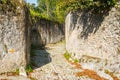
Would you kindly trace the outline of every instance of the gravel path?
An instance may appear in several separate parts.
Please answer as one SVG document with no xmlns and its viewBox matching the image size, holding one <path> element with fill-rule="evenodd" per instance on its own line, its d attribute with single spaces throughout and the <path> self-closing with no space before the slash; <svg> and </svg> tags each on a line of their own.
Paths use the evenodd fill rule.
<svg viewBox="0 0 120 80">
<path fill-rule="evenodd" d="M 78 69 L 73 66 L 75 65 L 72 65 L 65 59 L 63 54 L 65 53 L 65 47 L 64 43 L 61 42 L 61 43 L 47 45 L 46 48 L 46 50 L 34 50 L 34 54 L 32 55 L 32 59 L 31 59 L 33 66 L 34 67 L 33 72 L 30 73 L 29 76 L 30 77 L 32 78 L 28 78 L 23 76 L 16 75 L 18 76 L 8 76 L 4 75 L 0 76 L 0 80 L 91 80 L 93 79 L 89 79 L 86 77 L 77 77 L 76 78 L 75 73 L 82 70 L 80 69 Z"/>
<path fill-rule="evenodd" d="M 65 43 L 59 42 L 61 43 L 54 44 L 50 44 L 46 46 L 46 50 L 35 50 L 34 52 L 34 56 L 32 58 L 32 63 L 34 63 L 34 69 L 32 73 L 29 75 L 36 80 L 120 80 L 111 73 L 107 72 L 109 74 L 107 74 L 102 71 L 97 71 L 97 72 L 93 69 L 89 68 L 92 67 L 91 64 L 87 64 L 86 66 L 83 64 L 75 64 L 71 62 L 69 62 L 65 59 L 64 54 L 66 52 L 65 49 Z M 86 61 L 89 58 L 85 58 Z M 75 76 L 77 75 L 81 76 L 79 77 Z"/>
<path fill-rule="evenodd" d="M 32 80 L 28 78 L 23 76 L 9 76 L 3 75 L 5 76 L 0 76 L 0 80 Z"/>
<path fill-rule="evenodd" d="M 80 60 L 84 62 L 84 63 L 79 63 L 81 64 L 77 63 L 77 64 L 66 60 L 64 56 L 65 50 L 65 43 L 63 42 L 61 42 L 56 44 L 51 44 L 47 45 L 45 50 L 38 50 L 40 49 L 33 50 L 34 53 L 32 55 L 31 62 L 33 66 L 33 72 L 32 72 L 27 76 L 32 78 L 28 78 L 23 76 L 4 76 L 6 75 L 0 76 L 0 80 L 120 80 L 120 79 L 119 79 L 111 73 L 107 71 L 106 70 L 107 74 L 103 71 L 96 71 L 95 73 L 94 63 L 91 64 L 87 62 L 85 62 L 88 59 L 94 59 L 87 56 L 85 56 L 82 58 L 86 60 Z M 81 77 L 79 77 L 75 76 L 77 75 Z M 97 64 L 96 67 L 98 66 Z M 97 60 L 96 58 L 95 60 Z"/>
<path fill-rule="evenodd" d="M 73 66 L 75 65 L 72 65 L 65 59 L 63 55 L 65 52 L 65 48 L 64 43 L 58 43 L 56 44 L 51 44 L 46 46 L 47 49 L 45 50 L 35 50 L 35 55 L 32 59 L 33 62 L 34 60 L 34 66 L 35 64 L 34 68 L 35 68 L 33 72 L 31 73 L 31 77 L 37 80 L 92 80 L 93 79 L 87 79 L 86 77 L 82 77 L 81 79 L 80 78 L 75 76 L 75 73 L 79 71 L 81 71 L 81 69 L 78 69 Z"/>
</svg>

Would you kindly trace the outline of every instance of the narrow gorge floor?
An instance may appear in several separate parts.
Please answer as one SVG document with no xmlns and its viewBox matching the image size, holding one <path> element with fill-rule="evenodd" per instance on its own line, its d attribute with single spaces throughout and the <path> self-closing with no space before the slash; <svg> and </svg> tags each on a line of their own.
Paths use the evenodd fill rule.
<svg viewBox="0 0 120 80">
<path fill-rule="evenodd" d="M 65 44 L 63 42 L 59 42 L 61 43 L 47 45 L 46 48 L 46 50 L 35 50 L 34 52 L 34 56 L 33 54 L 32 60 L 31 60 L 34 66 L 34 69 L 32 73 L 30 73 L 30 77 L 34 78 L 36 80 L 117 80 L 119 79 L 111 74 L 107 75 L 109 74 L 102 73 L 102 75 L 101 77 L 99 74 L 96 73 L 100 73 L 102 72 L 96 72 L 93 70 L 87 69 L 83 69 L 80 65 L 79 63 L 76 63 L 68 61 L 65 59 L 64 54 L 66 52 L 65 49 Z M 106 77 L 108 78 L 104 78 L 104 76 Z"/>
<path fill-rule="evenodd" d="M 107 71 L 108 74 L 107 74 L 100 72 L 95 72 L 95 71 L 90 69 L 86 69 L 78 63 L 77 63 L 70 61 L 66 60 L 65 56 L 64 58 L 64 53 L 66 52 L 65 48 L 65 44 L 64 42 L 60 42 L 56 44 L 50 44 L 45 47 L 47 49 L 43 50 L 37 49 L 33 50 L 33 52 L 31 56 L 32 57 L 31 59 L 31 63 L 33 66 L 33 71 L 29 73 L 27 78 L 23 76 L 0 76 L 0 80 L 119 80 L 118 78 L 111 73 Z M 102 75 L 98 75 L 100 74 L 102 73 Z M 89 66 L 90 65 L 86 66 L 89 67 Z"/>
<path fill-rule="evenodd" d="M 76 70 L 75 67 L 68 62 L 65 58 L 64 55 L 65 51 L 65 47 L 64 43 L 58 43 L 56 44 L 51 44 L 46 46 L 46 50 L 35 50 L 35 54 L 33 58 L 32 59 L 34 64 L 34 68 L 35 68 L 33 72 L 29 75 L 33 78 L 39 80 L 79 80 L 80 78 L 75 76 L 75 73 L 79 71 L 76 67 Z"/>
</svg>

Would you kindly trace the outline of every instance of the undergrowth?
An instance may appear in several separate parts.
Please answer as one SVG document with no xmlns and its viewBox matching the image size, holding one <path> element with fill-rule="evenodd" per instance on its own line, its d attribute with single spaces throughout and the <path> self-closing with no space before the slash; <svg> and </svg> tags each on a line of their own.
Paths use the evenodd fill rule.
<svg viewBox="0 0 120 80">
<path fill-rule="evenodd" d="M 8 14 L 8 12 L 13 14 L 17 14 L 15 15 L 19 14 L 19 12 L 18 8 L 20 8 L 24 6 L 24 3 L 20 3 L 19 0 L 0 0 L 0 11 L 4 13 L 4 14 Z"/>
<path fill-rule="evenodd" d="M 75 59 L 71 57 L 71 54 L 66 51 L 64 54 L 64 56 L 66 59 L 67 60 L 70 62 L 79 63 L 79 61 L 76 57 Z"/>
<path fill-rule="evenodd" d="M 28 64 L 26 68 L 26 72 L 29 73 L 33 71 L 32 66 L 31 64 Z"/>
<path fill-rule="evenodd" d="M 65 59 L 69 61 L 70 57 L 71 59 L 71 54 L 66 51 L 64 54 L 64 57 L 67 58 Z"/>
</svg>

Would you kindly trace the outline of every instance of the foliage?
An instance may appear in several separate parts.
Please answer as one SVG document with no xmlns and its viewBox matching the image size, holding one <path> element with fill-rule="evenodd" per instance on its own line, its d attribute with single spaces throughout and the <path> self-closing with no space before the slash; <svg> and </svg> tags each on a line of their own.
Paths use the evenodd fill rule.
<svg viewBox="0 0 120 80">
<path fill-rule="evenodd" d="M 61 9 L 61 5 L 63 1 L 61 1 L 57 4 L 56 8 L 55 13 L 56 11 L 57 20 L 58 18 L 59 22 L 62 22 L 60 23 L 64 22 L 65 15 L 67 14 L 66 10 L 62 8 Z"/>
<path fill-rule="evenodd" d="M 19 74 L 19 69 L 16 69 L 16 72 L 14 73 Z"/>
<path fill-rule="evenodd" d="M 14 14 L 19 14 L 18 6 L 19 8 L 23 7 L 24 3 L 22 4 L 17 0 L 0 0 L 0 10 L 3 11 L 4 14 L 8 14 L 6 13 L 10 12 Z"/>
<path fill-rule="evenodd" d="M 64 18 L 63 13 L 64 15 L 64 11 L 61 10 L 61 12 L 57 7 L 58 3 L 59 5 L 60 0 L 38 0 L 38 6 L 35 6 L 35 4 L 31 4 L 27 3 L 28 8 L 29 6 L 31 16 L 33 20 L 33 21 L 37 21 L 38 18 L 40 18 L 52 21 L 62 23 L 64 22 L 63 16 Z"/>
<path fill-rule="evenodd" d="M 79 60 L 78 59 L 74 59 L 74 62 L 79 62 Z"/>
<path fill-rule="evenodd" d="M 66 52 L 65 51 L 64 56 L 68 61 L 70 59 L 71 55 L 70 53 Z"/>
<path fill-rule="evenodd" d="M 52 5 L 50 6 L 51 3 L 50 0 L 38 0 L 38 8 L 39 10 L 42 14 L 46 15 L 47 19 L 48 17 L 49 19 L 52 13 L 51 11 Z"/>
<path fill-rule="evenodd" d="M 69 0 L 61 2 L 59 7 L 62 9 L 64 9 L 68 11 L 68 12 L 71 11 L 79 9 L 83 10 L 88 9 L 90 9 L 98 12 L 109 8 L 113 6 L 117 3 L 117 0 Z"/>
<path fill-rule="evenodd" d="M 7 3 L 7 0 L 1 0 L 2 3 L 5 4 Z"/>
<path fill-rule="evenodd" d="M 58 18 L 60 16 L 56 15 L 57 13 L 56 12 L 56 8 L 60 1 L 61 0 L 37 0 L 38 2 L 38 6 L 39 12 L 43 15 L 47 17 L 45 18 L 51 19 L 51 20 L 60 22 Z"/>
<path fill-rule="evenodd" d="M 77 10 L 78 9 L 84 10 L 88 9 L 95 12 L 100 13 L 104 11 L 105 10 L 107 10 L 112 7 L 117 3 L 117 0 L 37 0 L 38 4 L 38 6 L 33 5 L 33 4 L 31 5 L 29 4 L 31 15 L 32 16 L 33 16 L 34 21 L 36 18 L 37 17 L 43 18 L 49 20 L 56 21 L 60 23 L 63 23 L 66 15 L 68 12 Z"/>
<path fill-rule="evenodd" d="M 29 73 L 33 71 L 32 66 L 31 64 L 28 64 L 26 68 L 26 72 Z"/>
</svg>

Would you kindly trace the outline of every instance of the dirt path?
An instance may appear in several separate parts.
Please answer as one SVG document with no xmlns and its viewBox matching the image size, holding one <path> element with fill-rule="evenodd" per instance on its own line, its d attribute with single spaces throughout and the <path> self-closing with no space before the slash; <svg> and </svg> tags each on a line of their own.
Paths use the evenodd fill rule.
<svg viewBox="0 0 120 80">
<path fill-rule="evenodd" d="M 81 66 L 78 62 L 77 64 L 73 62 L 67 61 L 64 56 L 65 50 L 65 43 L 63 42 L 62 42 L 55 44 L 51 44 L 47 45 L 45 50 L 36 49 L 34 50 L 33 51 L 31 62 L 33 66 L 33 72 L 31 72 L 28 76 L 28 78 L 23 76 L 18 76 L 20 75 L 16 76 L 0 76 L 0 80 L 120 80 L 111 73 L 107 71 L 107 74 L 104 74 L 106 73 L 100 71 L 96 72 L 95 71 L 94 69 L 90 69 L 91 65 L 91 64 L 86 65 L 88 66 Z M 84 68 L 87 67 L 86 69 Z M 80 77 L 77 77 L 78 76 Z M 30 77 L 32 78 L 29 78 Z"/>
<path fill-rule="evenodd" d="M 31 77 L 38 80 L 91 80 L 93 79 L 89 79 L 86 77 L 76 77 L 75 74 L 80 71 L 82 70 L 80 69 L 78 69 L 73 66 L 75 65 L 72 65 L 65 59 L 63 55 L 65 52 L 65 47 L 64 43 L 56 43 L 58 44 L 53 44 L 45 46 L 48 48 L 45 50 L 35 50 L 35 54 L 33 58 L 32 59 L 32 60 L 34 64 L 34 68 L 35 68 L 33 72 L 31 73 Z"/>
</svg>

